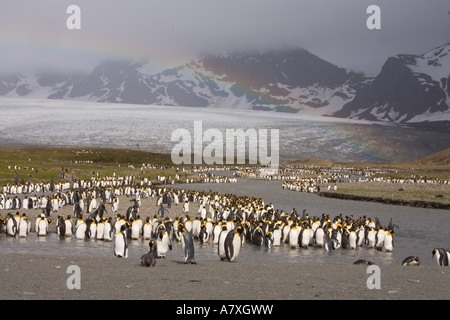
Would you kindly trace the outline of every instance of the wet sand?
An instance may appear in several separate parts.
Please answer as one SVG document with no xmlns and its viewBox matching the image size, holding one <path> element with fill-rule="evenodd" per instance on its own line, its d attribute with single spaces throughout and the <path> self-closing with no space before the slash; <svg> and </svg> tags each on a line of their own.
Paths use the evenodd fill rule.
<svg viewBox="0 0 450 320">
<path fill-rule="evenodd" d="M 0 271 L 2 282 L 0 293 L 0 299 L 19 299 L 90 300 L 94 299 L 131 300 L 275 300 L 326 299 L 356 299 L 360 300 L 385 299 L 450 299 L 450 267 L 417 267 L 381 266 L 380 289 L 368 289 L 367 282 L 372 273 L 368 274 L 366 265 L 336 265 L 271 262 L 266 263 L 246 262 L 198 261 L 198 265 L 187 265 L 176 259 L 158 260 L 154 268 L 141 267 L 136 259 L 54 256 L 3 254 L 0 261 Z M 72 272 L 67 272 L 70 265 L 77 265 L 80 269 L 80 289 L 68 289 L 67 282 L 71 283 Z"/>
<path fill-rule="evenodd" d="M 91 299 L 134 300 L 289 300 L 310 299 L 358 299 L 362 300 L 383 299 L 450 299 L 450 268 L 434 266 L 406 267 L 395 265 L 380 266 L 380 289 L 368 289 L 367 282 L 372 273 L 367 273 L 367 265 L 311 264 L 269 261 L 264 263 L 247 261 L 224 262 L 217 260 L 199 260 L 196 265 L 184 265 L 182 257 L 172 257 L 157 260 L 156 266 L 152 268 L 141 267 L 137 258 L 120 259 L 115 257 L 62 256 L 22 254 L 0 254 L 0 273 L 1 277 L 0 298 L 9 300 L 22 299 L 45 299 L 64 300 Z M 67 281 L 71 275 L 67 270 L 73 264 L 80 268 L 80 289 L 68 289 Z M 153 216 L 157 210 L 155 197 L 142 200 L 141 217 Z M 52 213 L 52 221 L 50 231 L 54 232 L 57 214 L 65 216 L 72 213 L 72 206 L 67 206 L 60 209 L 58 213 Z M 119 212 L 123 215 L 131 202 L 124 195 L 120 200 Z M 173 206 L 166 215 L 172 217 L 181 215 L 181 206 Z M 25 212 L 32 220 L 32 225 L 40 210 L 19 210 L 20 213 Z M 198 205 L 191 202 L 191 218 L 196 215 Z M 115 215 L 107 204 L 108 216 Z"/>
</svg>

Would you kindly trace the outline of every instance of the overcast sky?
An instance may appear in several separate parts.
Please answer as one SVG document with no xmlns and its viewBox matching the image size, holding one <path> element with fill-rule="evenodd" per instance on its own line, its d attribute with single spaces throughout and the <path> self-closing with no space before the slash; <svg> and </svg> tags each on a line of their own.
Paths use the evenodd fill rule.
<svg viewBox="0 0 450 320">
<path fill-rule="evenodd" d="M 20 70 L 32 67 L 44 68 L 49 65 L 62 70 L 72 69 L 89 70 L 100 61 L 108 59 L 148 59 L 155 70 L 178 65 L 204 52 L 227 52 L 253 49 L 260 50 L 281 48 L 285 46 L 302 47 L 324 59 L 339 66 L 368 73 L 377 73 L 386 59 L 390 56 L 402 53 L 421 54 L 450 41 L 450 2 L 446 0 L 287 0 L 57 0 L 0 0 L 0 72 Z M 81 30 L 68 30 L 66 26 L 67 15 L 66 10 L 71 3 L 81 7 Z M 375 4 L 381 7 L 381 30 L 370 30 L 366 27 L 367 7 Z"/>
</svg>

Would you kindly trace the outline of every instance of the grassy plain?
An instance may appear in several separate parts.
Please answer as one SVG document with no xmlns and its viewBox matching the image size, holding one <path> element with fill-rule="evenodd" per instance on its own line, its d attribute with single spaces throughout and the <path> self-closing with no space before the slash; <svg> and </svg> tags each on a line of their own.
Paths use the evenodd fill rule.
<svg viewBox="0 0 450 320">
<path fill-rule="evenodd" d="M 17 176 L 18 182 L 48 182 L 53 178 L 55 183 L 72 179 L 89 179 L 94 176 L 134 176 L 138 178 L 147 178 L 155 182 L 157 176 L 174 177 L 178 172 L 182 179 L 197 179 L 196 175 L 183 173 L 174 166 L 169 154 L 157 154 L 141 151 L 117 149 L 71 148 L 0 148 L 0 185 L 14 184 Z M 306 159 L 291 160 L 287 164 L 301 168 L 321 168 L 326 170 L 347 169 L 371 172 L 373 176 L 394 179 L 402 179 L 421 178 L 443 180 L 450 180 L 450 148 L 428 157 L 405 163 L 334 163 L 328 160 Z M 405 201 L 423 201 L 450 204 L 450 184 L 437 184 L 397 183 L 370 181 L 368 182 L 351 182 L 339 183 L 338 190 L 331 193 L 349 196 L 394 199 Z"/>
<path fill-rule="evenodd" d="M 55 182 L 64 181 L 73 177 L 77 179 L 88 179 L 94 176 L 123 176 L 132 175 L 138 177 L 154 179 L 159 175 L 172 176 L 176 175 L 176 169 L 172 165 L 170 155 L 162 154 L 157 154 L 133 150 L 60 148 L 0 148 L 0 186 L 9 183 L 15 183 L 16 173 L 19 182 L 48 182 L 53 178 Z M 143 164 L 152 164 L 153 168 L 142 169 Z"/>
</svg>

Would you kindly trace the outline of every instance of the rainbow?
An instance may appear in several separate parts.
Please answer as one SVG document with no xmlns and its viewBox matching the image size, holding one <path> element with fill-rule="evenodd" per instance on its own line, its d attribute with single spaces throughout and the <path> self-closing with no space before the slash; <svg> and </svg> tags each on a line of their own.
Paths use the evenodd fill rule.
<svg viewBox="0 0 450 320">
<path fill-rule="evenodd" d="M 57 60 L 61 56 L 61 63 L 72 59 L 81 64 L 91 64 L 93 68 L 98 62 L 106 60 L 136 61 L 142 59 L 128 49 L 134 46 L 119 46 L 112 48 L 102 44 L 98 40 L 98 35 L 86 33 L 82 31 L 63 31 L 59 42 L 46 36 L 48 30 L 39 30 L 42 36 L 30 39 L 29 35 L 17 33 L 0 37 L 0 52 L 6 52 L 13 57 L 31 58 L 36 57 L 46 57 L 50 61 Z M 374 159 L 374 161 L 398 161 L 396 157 L 389 154 L 384 150 L 384 144 L 376 139 L 371 141 L 366 135 L 349 130 L 350 125 L 344 125 L 327 118 L 327 122 L 316 121 L 306 121 L 301 114 L 284 114 L 283 118 L 294 125 L 301 123 L 308 126 L 312 130 L 318 132 L 318 135 L 330 137 L 337 145 L 344 146 L 354 150 L 362 150 L 365 158 Z M 164 70 L 185 64 L 169 50 L 162 48 L 155 48 L 150 57 L 146 57 L 147 63 L 155 69 Z M 242 95 L 255 98 L 255 91 L 251 87 L 252 79 L 244 76 L 240 79 L 246 79 L 235 85 L 234 89 Z M 269 95 L 263 95 L 259 97 L 262 105 L 275 105 L 278 101 Z M 223 82 L 221 90 L 225 90 L 225 82 Z M 306 149 L 303 156 L 308 157 Z M 64 39 L 70 35 L 71 39 Z"/>
</svg>

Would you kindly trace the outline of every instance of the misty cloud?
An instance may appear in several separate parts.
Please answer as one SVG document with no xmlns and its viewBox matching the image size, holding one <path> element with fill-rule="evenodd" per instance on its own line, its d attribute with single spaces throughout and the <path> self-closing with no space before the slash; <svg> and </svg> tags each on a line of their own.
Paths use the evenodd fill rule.
<svg viewBox="0 0 450 320">
<path fill-rule="evenodd" d="M 146 59 L 155 65 L 155 69 L 174 66 L 205 52 L 229 52 L 239 50 L 261 50 L 274 49 L 286 46 L 303 48 L 339 66 L 374 73 L 378 72 L 387 57 L 401 53 L 421 53 L 449 41 L 450 17 L 447 12 L 450 8 L 448 1 L 436 0 L 429 2 L 418 0 L 380 1 L 324 0 L 320 1 L 308 0 L 243 0 L 214 1 L 208 0 L 154 0 L 150 1 L 132 0 L 61 1 L 41 0 L 28 1 L 20 0 L 0 0 L 0 58 L 2 62 L 1 72 L 31 68 L 44 68 L 85 70 L 106 59 Z M 372 4 L 380 5 L 382 12 L 382 29 L 371 31 L 366 28 L 366 8 Z M 70 31 L 66 27 L 66 9 L 71 3 L 81 7 L 81 30 Z"/>
</svg>

